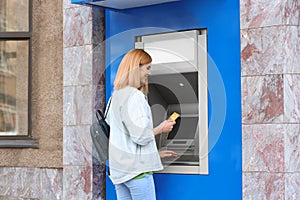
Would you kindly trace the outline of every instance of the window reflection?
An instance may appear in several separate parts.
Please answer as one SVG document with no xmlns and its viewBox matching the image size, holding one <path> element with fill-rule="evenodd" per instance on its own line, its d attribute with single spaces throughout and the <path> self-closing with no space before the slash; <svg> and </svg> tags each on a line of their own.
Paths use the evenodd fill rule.
<svg viewBox="0 0 300 200">
<path fill-rule="evenodd" d="M 0 32 L 28 32 L 29 30 L 29 0 L 0 0 Z"/>
<path fill-rule="evenodd" d="M 28 41 L 0 41 L 0 135 L 27 135 L 28 129 L 28 45 Z"/>
</svg>

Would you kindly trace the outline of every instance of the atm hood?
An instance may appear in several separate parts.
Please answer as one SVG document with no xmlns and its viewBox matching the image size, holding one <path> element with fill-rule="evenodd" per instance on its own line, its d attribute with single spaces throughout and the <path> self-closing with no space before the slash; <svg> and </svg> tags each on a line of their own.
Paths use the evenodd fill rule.
<svg viewBox="0 0 300 200">
<path fill-rule="evenodd" d="M 181 0 L 86 0 L 85 3 L 88 4 L 109 8 L 116 9 L 120 10 L 125 9 L 140 7 L 153 5 L 158 4 L 172 2 L 179 1 Z"/>
</svg>

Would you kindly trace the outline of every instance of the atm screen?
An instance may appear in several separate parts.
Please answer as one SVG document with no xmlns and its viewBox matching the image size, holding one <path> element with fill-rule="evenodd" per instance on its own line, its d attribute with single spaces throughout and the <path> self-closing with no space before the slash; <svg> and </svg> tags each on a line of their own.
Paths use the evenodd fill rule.
<svg viewBox="0 0 300 200">
<path fill-rule="evenodd" d="M 198 117 L 180 117 L 176 120 L 176 124 L 173 129 L 168 135 L 167 139 L 194 139 L 197 130 L 198 124 Z"/>
</svg>

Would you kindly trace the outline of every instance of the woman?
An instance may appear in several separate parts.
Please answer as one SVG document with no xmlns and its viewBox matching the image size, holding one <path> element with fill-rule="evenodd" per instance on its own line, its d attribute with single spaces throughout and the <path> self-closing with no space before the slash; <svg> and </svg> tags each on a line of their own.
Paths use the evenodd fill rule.
<svg viewBox="0 0 300 200">
<path fill-rule="evenodd" d="M 155 190 L 152 172 L 164 169 L 163 168 L 160 157 L 171 156 L 176 156 L 176 152 L 168 151 L 158 152 L 155 141 L 155 135 L 170 132 L 176 121 L 167 120 L 163 121 L 159 126 L 153 128 L 152 116 L 150 107 L 147 101 L 148 83 L 152 59 L 148 53 L 141 49 L 133 49 L 125 55 L 120 64 L 114 83 L 114 92 L 111 99 L 110 109 L 108 115 L 108 121 L 111 127 L 110 132 L 109 155 L 110 177 L 115 186 L 118 200 L 155 200 Z"/>
</svg>

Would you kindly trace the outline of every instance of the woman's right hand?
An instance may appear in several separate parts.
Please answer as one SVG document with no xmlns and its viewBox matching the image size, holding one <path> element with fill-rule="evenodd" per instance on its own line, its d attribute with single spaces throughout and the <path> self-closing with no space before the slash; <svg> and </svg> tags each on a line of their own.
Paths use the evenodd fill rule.
<svg viewBox="0 0 300 200">
<path fill-rule="evenodd" d="M 163 150 L 159 151 L 160 158 L 172 157 L 176 157 L 179 155 L 175 152 L 170 150 Z"/>
</svg>

